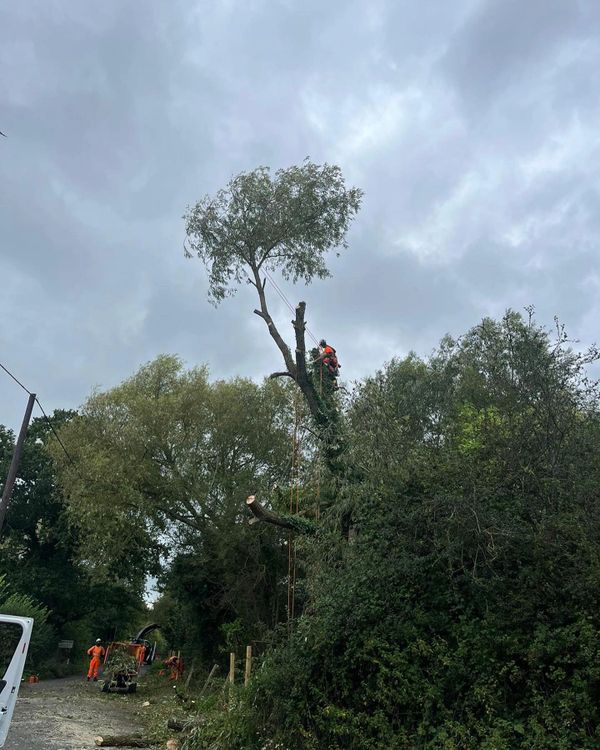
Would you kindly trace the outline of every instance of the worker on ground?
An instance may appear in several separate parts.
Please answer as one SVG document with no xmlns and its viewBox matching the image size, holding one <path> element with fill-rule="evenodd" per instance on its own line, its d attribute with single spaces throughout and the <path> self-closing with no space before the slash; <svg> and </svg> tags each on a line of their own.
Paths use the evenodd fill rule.
<svg viewBox="0 0 600 750">
<path fill-rule="evenodd" d="M 101 644 L 101 639 L 97 639 L 95 643 L 87 652 L 87 653 L 91 658 L 88 671 L 87 680 L 93 679 L 93 681 L 97 681 L 102 659 L 104 658 L 105 650 Z"/>
<path fill-rule="evenodd" d="M 184 663 L 182 657 L 177 655 L 173 655 L 165 661 L 165 665 L 170 668 L 170 680 L 177 680 L 183 675 L 184 667 Z"/>
</svg>

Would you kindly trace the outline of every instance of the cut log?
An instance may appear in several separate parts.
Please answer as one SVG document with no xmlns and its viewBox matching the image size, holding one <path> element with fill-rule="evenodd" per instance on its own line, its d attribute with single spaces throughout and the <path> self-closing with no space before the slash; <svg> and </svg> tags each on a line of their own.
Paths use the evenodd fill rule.
<svg viewBox="0 0 600 750">
<path fill-rule="evenodd" d="M 96 747 L 119 747 L 142 748 L 153 747 L 157 741 L 144 738 L 139 734 L 131 734 L 133 735 L 105 736 L 96 736 L 94 740 Z"/>
</svg>

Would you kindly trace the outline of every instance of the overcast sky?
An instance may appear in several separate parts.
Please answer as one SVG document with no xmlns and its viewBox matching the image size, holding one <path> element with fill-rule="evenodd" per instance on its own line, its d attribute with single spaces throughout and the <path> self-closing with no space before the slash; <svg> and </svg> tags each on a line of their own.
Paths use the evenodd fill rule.
<svg viewBox="0 0 600 750">
<path fill-rule="evenodd" d="M 9 137 L 0 139 L 0 360 L 39 394 L 46 409 L 79 406 L 94 386 L 112 387 L 161 352 L 178 353 L 189 365 L 208 363 L 215 378 L 237 374 L 259 377 L 280 367 L 278 354 L 255 315 L 250 288 L 213 310 L 206 300 L 207 282 L 201 262 L 183 258 L 185 206 L 223 186 L 233 174 L 259 166 L 286 167 L 306 158 L 340 164 L 348 182 L 365 189 L 364 204 L 350 235 L 350 247 L 331 262 L 333 279 L 287 291 L 292 301 L 307 300 L 309 328 L 336 345 L 346 378 L 358 378 L 412 349 L 425 357 L 446 332 L 459 334 L 485 316 L 534 304 L 540 321 L 550 324 L 555 313 L 584 344 L 596 341 L 599 315 L 600 5 L 596 0 L 168 0 L 18 0 L 0 9 L 0 130 Z M 27 397 L 5 376 L 0 378 L 0 423 L 18 426 Z M 285 329 L 291 315 L 274 300 L 274 307 Z"/>
</svg>

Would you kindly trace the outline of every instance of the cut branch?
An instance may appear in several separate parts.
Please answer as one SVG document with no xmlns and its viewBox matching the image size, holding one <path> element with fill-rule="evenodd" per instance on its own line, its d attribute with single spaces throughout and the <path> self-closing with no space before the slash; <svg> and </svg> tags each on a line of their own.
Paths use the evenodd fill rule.
<svg viewBox="0 0 600 750">
<path fill-rule="evenodd" d="M 245 502 L 253 515 L 250 523 L 264 522 L 299 533 L 306 534 L 314 534 L 318 527 L 311 521 L 297 516 L 285 515 L 279 515 L 267 509 L 258 501 L 254 495 L 250 495 Z"/>
</svg>

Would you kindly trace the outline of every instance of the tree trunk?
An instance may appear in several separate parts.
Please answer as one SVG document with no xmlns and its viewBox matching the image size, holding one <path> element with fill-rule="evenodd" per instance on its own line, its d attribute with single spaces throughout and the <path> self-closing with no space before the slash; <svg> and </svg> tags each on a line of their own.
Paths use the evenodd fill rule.
<svg viewBox="0 0 600 750">
<path fill-rule="evenodd" d="M 253 283 L 257 290 L 260 303 L 260 310 L 254 310 L 255 313 L 264 320 L 267 325 L 270 334 L 282 354 L 286 366 L 294 378 L 295 376 L 295 369 L 293 359 L 289 348 L 280 334 L 269 312 L 264 291 L 264 286 L 267 279 L 261 280 L 259 270 L 256 265 L 251 264 L 254 279 Z"/>
<path fill-rule="evenodd" d="M 274 373 L 271 377 L 289 377 L 295 380 L 303 395 L 316 427 L 316 431 L 321 445 L 321 456 L 330 474 L 325 497 L 334 497 L 337 493 L 340 481 L 344 477 L 357 477 L 357 469 L 342 459 L 348 447 L 343 433 L 339 408 L 331 393 L 323 393 L 312 372 L 307 371 L 307 358 L 305 336 L 305 317 L 306 303 L 302 301 L 296 306 L 293 324 L 295 335 L 295 351 L 293 356 L 290 347 L 286 344 L 278 330 L 269 312 L 264 289 L 266 280 L 260 280 L 260 266 L 251 265 L 254 278 L 253 284 L 257 290 L 261 307 L 253 312 L 263 319 L 285 362 L 286 371 Z M 317 526 L 311 522 L 301 518 L 274 514 L 249 499 L 247 503 L 254 516 L 253 522 L 262 521 L 302 533 L 315 533 Z"/>
</svg>

